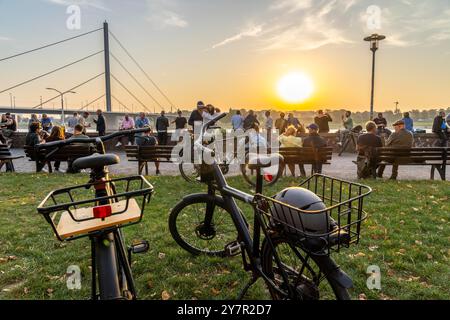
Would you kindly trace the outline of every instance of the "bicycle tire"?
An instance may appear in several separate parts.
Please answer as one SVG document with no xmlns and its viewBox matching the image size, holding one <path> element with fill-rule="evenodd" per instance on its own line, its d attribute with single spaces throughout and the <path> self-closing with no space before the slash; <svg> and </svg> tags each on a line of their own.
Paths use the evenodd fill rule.
<svg viewBox="0 0 450 320">
<path fill-rule="evenodd" d="M 200 174 L 196 168 L 194 164 L 194 171 L 197 172 L 193 175 L 192 176 L 186 173 L 186 171 L 183 166 L 185 164 L 187 164 L 183 161 L 179 163 L 179 170 L 181 175 L 185 181 L 190 182 L 198 182 L 197 178 L 198 178 Z"/>
<path fill-rule="evenodd" d="M 244 179 L 250 186 L 255 187 L 256 187 L 256 181 L 253 181 L 247 173 L 248 169 L 246 164 L 241 164 L 240 167 L 241 173 Z M 283 172 L 283 167 L 280 163 L 277 175 L 275 175 L 271 181 L 266 181 L 268 180 L 263 179 L 263 186 L 269 186 L 273 185 L 278 181 L 281 176 Z"/>
<path fill-rule="evenodd" d="M 231 215 L 225 207 L 225 201 L 218 195 L 213 196 L 206 194 L 194 194 L 186 197 L 173 208 L 169 216 L 169 230 L 174 240 L 185 250 L 194 255 L 198 255 L 205 254 L 211 256 L 216 256 L 225 257 L 225 245 L 237 239 L 237 232 L 231 218 Z M 233 236 L 224 237 L 214 244 L 217 248 L 213 250 L 207 247 L 200 247 L 191 243 L 194 241 L 188 241 L 186 235 L 180 234 L 181 224 L 181 214 L 189 215 L 186 209 L 190 206 L 198 204 L 205 205 L 212 201 L 214 202 L 213 219 L 217 216 L 216 208 L 219 207 L 227 217 L 222 218 L 222 222 L 225 218 L 230 219 L 231 226 L 229 226 L 232 231 Z M 217 231 L 211 239 L 202 239 L 199 235 L 199 230 L 204 222 L 204 218 L 197 216 L 197 224 L 195 228 L 189 228 L 188 231 L 191 235 L 195 235 L 198 239 L 202 240 L 211 247 L 212 243 L 211 241 L 217 238 Z M 193 221 L 192 215 L 188 216 L 188 221 Z"/>
<path fill-rule="evenodd" d="M 286 291 L 286 287 L 283 280 L 276 280 L 274 273 L 274 263 L 278 269 L 278 267 L 273 259 L 273 251 L 272 247 L 266 238 L 263 242 L 261 250 L 261 261 L 263 273 L 268 276 L 275 284 L 280 283 L 277 287 L 282 291 Z M 300 296 L 299 292 L 296 292 L 297 296 L 293 298 L 315 300 L 320 298 L 320 284 L 313 284 L 311 279 L 301 277 L 303 282 L 298 287 L 302 289 L 296 289 L 296 291 L 302 290 L 305 292 L 305 296 Z M 337 280 L 331 277 L 324 272 L 325 279 L 322 281 L 327 281 L 334 295 L 334 298 L 338 300 L 349 300 L 351 299 L 347 289 L 340 285 Z M 272 236 L 270 239 L 276 251 L 279 245 L 284 243 L 291 247 L 292 245 L 303 251 L 300 246 L 296 245 L 291 241 L 279 236 Z M 268 285 L 268 288 L 271 295 L 272 299 L 277 300 L 286 299 L 286 297 L 281 295 L 277 290 Z M 322 272 L 323 272 L 320 267 L 313 255 L 312 255 L 309 260 L 314 262 L 315 267 Z M 289 271 L 295 270 L 295 267 L 289 266 L 290 267 Z M 321 259 L 331 259 L 331 257 L 321 257 Z M 279 259 L 285 264 L 282 257 Z M 314 269 L 314 265 L 309 267 Z M 279 255 L 281 254 L 277 251 Z"/>
</svg>

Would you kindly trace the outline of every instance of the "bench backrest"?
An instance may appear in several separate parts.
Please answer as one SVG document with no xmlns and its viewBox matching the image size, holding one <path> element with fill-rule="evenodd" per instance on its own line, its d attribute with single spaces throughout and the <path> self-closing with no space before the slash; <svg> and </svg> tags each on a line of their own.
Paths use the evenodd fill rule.
<svg viewBox="0 0 450 320">
<path fill-rule="evenodd" d="M 293 163 L 295 164 L 300 163 L 310 164 L 318 161 L 324 163 L 331 160 L 332 156 L 333 148 L 331 147 L 318 148 L 302 147 L 297 147 L 295 148 L 280 148 L 278 153 L 282 155 L 284 159 L 284 162 L 288 164 Z"/>
<path fill-rule="evenodd" d="M 134 158 L 141 161 L 157 161 L 166 162 L 171 160 L 172 156 L 172 151 L 175 146 L 165 145 L 157 145 L 155 146 L 125 146 L 125 151 L 128 158 Z"/>
<path fill-rule="evenodd" d="M 377 151 L 378 159 L 382 161 L 414 162 L 427 161 L 450 161 L 450 148 L 421 148 L 392 148 L 384 147 L 382 148 L 378 148 Z"/>
<path fill-rule="evenodd" d="M 3 144 L 0 144 L 0 157 L 3 156 L 10 156 L 12 155 L 8 146 Z"/>
<path fill-rule="evenodd" d="M 66 161 L 75 159 L 91 155 L 95 152 L 92 146 L 88 144 L 74 144 L 63 147 L 53 154 L 46 160 L 51 161 Z M 54 148 L 44 148 L 37 151 L 34 147 L 26 146 L 25 145 L 24 149 L 26 156 L 35 161 L 38 160 L 44 160 L 47 155 L 55 150 Z"/>
</svg>

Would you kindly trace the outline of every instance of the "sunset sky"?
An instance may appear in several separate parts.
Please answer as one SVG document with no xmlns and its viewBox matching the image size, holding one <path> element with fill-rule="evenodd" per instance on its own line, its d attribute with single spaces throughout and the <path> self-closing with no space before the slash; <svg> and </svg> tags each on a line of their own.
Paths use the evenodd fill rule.
<svg viewBox="0 0 450 320">
<path fill-rule="evenodd" d="M 381 1 L 371 0 L 178 0 L 0 0 L 0 58 L 66 38 L 101 27 L 104 20 L 108 21 L 111 30 L 177 107 L 192 108 L 198 99 L 225 108 L 268 108 L 307 110 L 319 108 L 348 108 L 352 110 L 367 110 L 370 100 L 371 53 L 368 44 L 361 39 L 374 32 L 388 36 L 377 53 L 376 110 L 394 109 L 394 101 L 399 101 L 401 109 L 450 107 L 450 0 L 385 0 Z M 6 61 L 0 62 L 0 91 L 18 83 L 103 49 L 101 31 L 82 38 Z M 54 95 L 44 88 L 51 87 L 66 90 L 102 72 L 103 68 L 103 55 L 98 55 L 88 60 L 12 91 L 18 107 L 38 105 L 40 95 L 45 100 Z M 312 79 L 315 89 L 313 95 L 302 103 L 288 104 L 277 95 L 277 83 L 285 74 L 296 71 L 305 73 Z M 111 38 L 111 51 L 139 80 L 160 103 L 167 107 L 168 103 Z M 68 96 L 69 104 L 78 108 L 83 101 L 92 100 L 104 93 L 104 78 L 100 78 L 77 90 L 77 95 Z M 152 110 L 155 104 L 132 80 L 113 58 L 111 62 L 112 73 Z M 70 4 L 77 4 L 81 9 L 81 30 L 69 30 L 65 23 L 70 15 L 65 12 Z M 136 101 L 113 80 L 113 95 L 128 106 L 142 109 Z M 10 106 L 9 91 L 0 94 L 0 105 Z"/>
</svg>

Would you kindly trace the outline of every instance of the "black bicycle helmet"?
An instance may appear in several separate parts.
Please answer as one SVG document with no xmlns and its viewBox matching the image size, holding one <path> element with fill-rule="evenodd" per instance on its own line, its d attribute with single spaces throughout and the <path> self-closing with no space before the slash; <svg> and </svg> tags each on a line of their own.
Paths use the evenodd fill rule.
<svg viewBox="0 0 450 320">
<path fill-rule="evenodd" d="M 326 207 L 322 200 L 314 193 L 307 189 L 299 187 L 291 187 L 283 190 L 276 195 L 274 199 L 304 211 L 311 211 L 311 213 L 296 211 L 278 204 L 274 204 L 273 217 L 284 224 L 292 226 L 296 229 L 287 227 L 289 232 L 298 232 L 295 229 L 309 233 L 316 233 L 321 234 L 329 231 L 330 219 L 327 211 L 325 211 Z"/>
</svg>

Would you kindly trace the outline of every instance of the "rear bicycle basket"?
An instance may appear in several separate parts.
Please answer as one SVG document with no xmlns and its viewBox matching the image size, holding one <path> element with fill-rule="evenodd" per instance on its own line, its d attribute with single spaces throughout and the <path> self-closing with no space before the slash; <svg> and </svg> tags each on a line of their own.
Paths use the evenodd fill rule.
<svg viewBox="0 0 450 320">
<path fill-rule="evenodd" d="M 120 178 L 99 182 L 86 184 L 55 190 L 49 193 L 37 208 L 38 212 L 43 215 L 52 228 L 57 238 L 61 241 L 68 241 L 121 227 L 132 225 L 140 222 L 144 212 L 145 206 L 150 200 L 154 187 L 142 176 L 132 176 L 130 177 Z M 96 197 L 96 188 L 102 190 L 109 190 L 108 196 L 105 191 L 105 196 Z"/>
<path fill-rule="evenodd" d="M 281 234 L 297 242 L 307 251 L 316 255 L 328 255 L 333 251 L 338 252 L 343 247 L 347 248 L 352 244 L 357 244 L 360 238 L 361 224 L 367 217 L 367 213 L 363 209 L 363 199 L 373 191 L 367 186 L 334 178 L 319 174 L 315 174 L 299 186 L 316 194 L 322 201 L 325 207 L 318 210 L 306 210 L 294 207 L 276 200 L 272 197 L 267 197 L 259 194 L 255 196 L 254 206 L 260 215 L 263 227 Z"/>
</svg>

